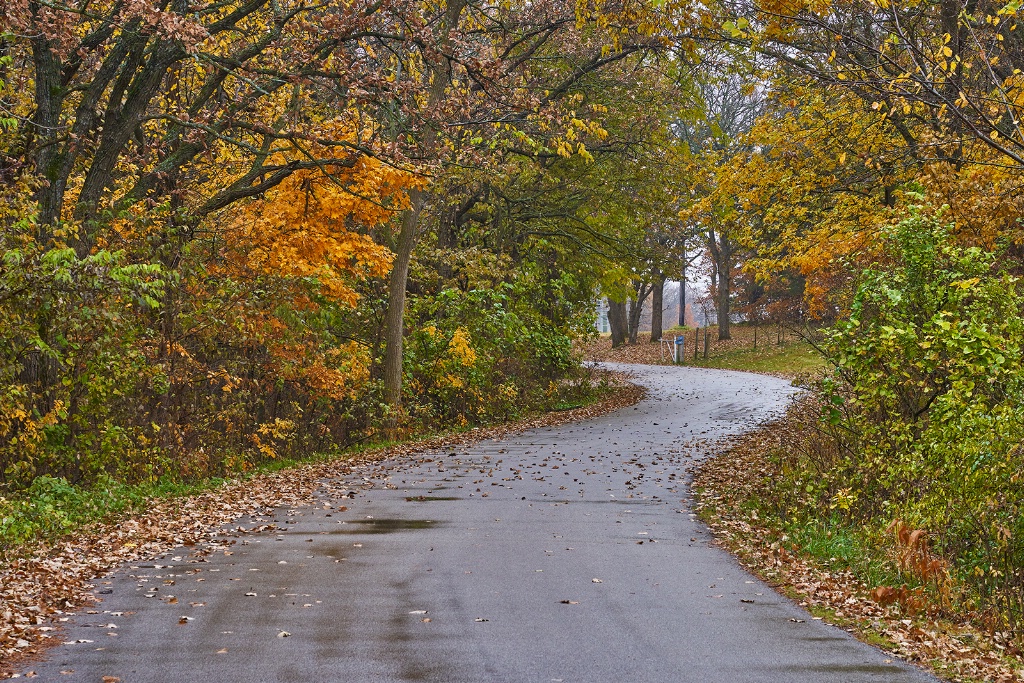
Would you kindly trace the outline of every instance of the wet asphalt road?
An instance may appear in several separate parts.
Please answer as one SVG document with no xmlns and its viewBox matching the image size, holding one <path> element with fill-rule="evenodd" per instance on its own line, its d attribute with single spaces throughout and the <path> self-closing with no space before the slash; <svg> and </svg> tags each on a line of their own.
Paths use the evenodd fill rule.
<svg viewBox="0 0 1024 683">
<path fill-rule="evenodd" d="M 224 537 L 224 545 L 203 559 L 183 547 L 154 562 L 125 568 L 96 586 L 106 592 L 94 613 L 75 616 L 46 662 L 33 666 L 38 680 L 96 682 L 109 675 L 123 682 L 336 682 L 382 681 L 580 683 L 615 682 L 920 682 L 936 680 L 820 622 L 745 572 L 729 555 L 711 545 L 708 531 L 691 515 L 685 469 L 706 452 L 706 442 L 745 430 L 780 411 L 794 391 L 785 381 L 754 375 L 686 368 L 627 366 L 653 392 L 643 403 L 584 423 L 532 431 L 504 440 L 394 463 L 394 468 L 367 467 L 368 481 L 351 479 L 312 507 L 278 511 L 275 517 L 242 520 L 250 526 L 274 521 L 279 530 Z M 350 487 L 355 498 L 338 496 Z"/>
</svg>

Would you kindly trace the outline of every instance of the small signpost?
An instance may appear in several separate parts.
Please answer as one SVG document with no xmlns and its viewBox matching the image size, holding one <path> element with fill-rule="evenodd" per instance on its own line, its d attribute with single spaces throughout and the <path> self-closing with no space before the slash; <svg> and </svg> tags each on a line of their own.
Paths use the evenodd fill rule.
<svg viewBox="0 0 1024 683">
<path fill-rule="evenodd" d="M 664 361 L 666 352 L 666 346 L 668 346 L 668 351 L 674 364 L 684 364 L 685 346 L 684 347 L 685 338 L 683 334 L 677 334 L 674 339 L 667 339 L 663 337 L 661 340 L 661 356 Z"/>
</svg>

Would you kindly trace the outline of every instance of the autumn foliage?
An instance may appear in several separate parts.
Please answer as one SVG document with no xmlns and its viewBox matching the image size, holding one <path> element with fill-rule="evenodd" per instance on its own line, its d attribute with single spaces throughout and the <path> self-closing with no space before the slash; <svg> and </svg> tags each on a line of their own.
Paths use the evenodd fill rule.
<svg viewBox="0 0 1024 683">
<path fill-rule="evenodd" d="M 639 116 L 636 103 L 610 114 L 609 93 L 651 92 L 637 72 L 660 81 L 664 54 L 687 55 L 694 45 L 680 40 L 685 4 L 592 6 L 573 2 L 501 3 L 389 1 L 383 2 L 154 4 L 146 0 L 82 4 L 0 2 L 0 256 L 0 496 L 64 485 L 87 487 L 109 479 L 137 483 L 231 475 L 270 461 L 344 448 L 369 440 L 494 421 L 584 396 L 570 342 L 588 329 L 599 273 L 609 260 L 592 257 L 608 240 L 585 209 L 598 194 L 576 177 L 600 158 L 621 158 L 627 148 L 656 134 L 664 116 Z M 569 183 L 574 191 L 540 206 L 532 198 Z"/>
<path fill-rule="evenodd" d="M 618 343 L 638 342 L 640 314 L 651 292 L 659 312 L 666 277 L 708 281 L 708 313 L 725 339 L 732 320 L 771 321 L 803 330 L 827 358 L 820 449 L 794 460 L 789 515 L 834 511 L 839 523 L 884 529 L 896 519 L 923 534 L 907 542 L 906 569 L 962 581 L 978 609 L 1010 629 L 1024 624 L 1021 488 L 1024 219 L 1024 79 L 1020 2 L 778 1 L 729 3 L 421 0 L 156 3 L 138 0 L 78 4 L 0 0 L 0 507 L 10 498 L 109 482 L 189 481 L 244 472 L 264 464 L 412 433 L 506 420 L 525 411 L 575 404 L 587 395 L 572 342 L 593 332 L 595 300 L 608 297 Z"/>
</svg>

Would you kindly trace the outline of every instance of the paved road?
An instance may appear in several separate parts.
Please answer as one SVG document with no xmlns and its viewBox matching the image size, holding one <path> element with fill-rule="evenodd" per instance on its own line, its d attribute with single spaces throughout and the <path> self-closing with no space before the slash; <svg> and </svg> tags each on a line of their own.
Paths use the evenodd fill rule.
<svg viewBox="0 0 1024 683">
<path fill-rule="evenodd" d="M 579 683 L 618 682 L 922 682 L 935 680 L 821 623 L 741 569 L 729 555 L 711 545 L 708 532 L 690 513 L 685 470 L 701 453 L 687 449 L 695 439 L 715 439 L 750 428 L 782 408 L 794 390 L 778 379 L 748 374 L 667 367 L 628 366 L 653 392 L 642 404 L 585 423 L 537 430 L 424 459 L 413 466 L 396 461 L 390 477 L 349 499 L 324 498 L 316 507 L 280 511 L 275 520 L 284 530 L 242 535 L 236 544 L 198 563 L 185 548 L 149 565 L 127 567 L 112 577 L 96 613 L 76 616 L 65 635 L 72 643 L 53 649 L 48 662 L 34 667 L 40 680 L 100 682 L 107 675 L 128 683 L 181 681 L 326 682 L 385 681 Z"/>
</svg>

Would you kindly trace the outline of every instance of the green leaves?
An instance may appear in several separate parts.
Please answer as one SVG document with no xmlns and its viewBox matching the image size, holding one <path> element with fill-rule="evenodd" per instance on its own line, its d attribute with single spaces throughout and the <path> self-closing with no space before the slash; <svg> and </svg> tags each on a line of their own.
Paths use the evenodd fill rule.
<svg viewBox="0 0 1024 683">
<path fill-rule="evenodd" d="M 734 21 L 727 21 L 722 24 L 723 30 L 733 38 L 738 39 L 743 39 L 748 37 L 748 33 L 745 29 L 750 27 L 749 21 L 745 17 L 741 17 Z"/>
<path fill-rule="evenodd" d="M 862 506 L 850 502 L 850 511 L 886 525 L 892 516 L 910 521 L 933 534 L 939 551 L 953 559 L 960 576 L 984 592 L 1007 596 L 1019 590 L 1014 574 L 1024 560 L 1024 504 L 1016 474 L 1024 469 L 1024 457 L 1019 446 L 1024 437 L 1024 323 L 1024 299 L 1017 278 L 999 270 L 997 254 L 957 245 L 940 211 L 917 206 L 885 235 L 885 251 L 859 281 L 851 320 L 837 324 L 828 333 L 824 351 L 834 370 L 826 384 L 822 420 L 847 458 L 821 474 L 830 484 L 829 489 L 846 488 Z M 1009 614 L 1024 624 L 1024 604 Z M 993 580 L 993 568 L 1004 578 Z"/>
</svg>

